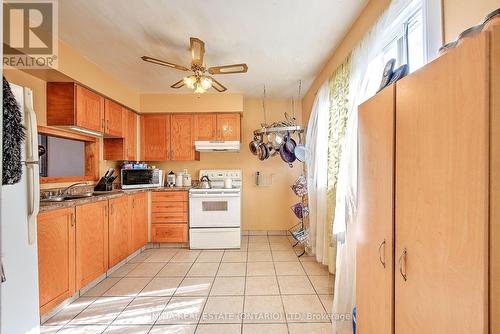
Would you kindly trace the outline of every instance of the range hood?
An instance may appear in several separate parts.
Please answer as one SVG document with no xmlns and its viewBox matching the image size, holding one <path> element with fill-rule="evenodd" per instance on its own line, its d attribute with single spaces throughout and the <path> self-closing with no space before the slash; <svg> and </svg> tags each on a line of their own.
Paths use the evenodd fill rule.
<svg viewBox="0 0 500 334">
<path fill-rule="evenodd" d="M 240 152 L 240 141 L 195 141 L 195 150 L 199 152 Z"/>
</svg>

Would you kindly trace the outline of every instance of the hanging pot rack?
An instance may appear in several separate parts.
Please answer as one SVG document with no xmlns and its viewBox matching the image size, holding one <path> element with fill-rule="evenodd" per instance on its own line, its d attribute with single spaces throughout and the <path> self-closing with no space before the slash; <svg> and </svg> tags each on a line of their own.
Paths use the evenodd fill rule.
<svg viewBox="0 0 500 334">
<path fill-rule="evenodd" d="M 254 131 L 253 133 L 258 136 L 261 135 L 265 135 L 271 133 L 281 133 L 285 132 L 296 133 L 302 133 L 306 130 L 301 126 L 295 125 L 291 126 L 277 126 L 275 127 L 271 126 L 267 127 L 263 127 Z"/>
</svg>

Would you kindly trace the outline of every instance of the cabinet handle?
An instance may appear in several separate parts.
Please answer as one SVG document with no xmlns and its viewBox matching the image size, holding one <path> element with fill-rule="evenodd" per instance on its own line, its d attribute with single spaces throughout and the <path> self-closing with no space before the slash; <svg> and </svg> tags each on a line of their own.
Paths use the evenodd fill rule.
<svg viewBox="0 0 500 334">
<path fill-rule="evenodd" d="M 101 119 L 101 128 L 104 133 L 105 129 L 105 119 L 103 119 L 105 118 Z"/>
<path fill-rule="evenodd" d="M 76 219 L 74 213 L 71 213 L 71 227 L 74 227 L 75 225 L 75 221 Z"/>
<path fill-rule="evenodd" d="M 112 203 L 110 206 L 110 215 L 112 215 L 114 210 L 114 207 Z"/>
<path fill-rule="evenodd" d="M 379 260 L 382 265 L 385 269 L 386 265 L 385 260 L 385 250 L 386 240 L 384 239 L 380 244 L 378 248 L 378 250 Z M 382 257 L 381 250 L 383 246 L 384 250 L 384 255 L 382 259 Z"/>
<path fill-rule="evenodd" d="M 406 266 L 406 260 L 407 252 L 406 248 L 404 248 L 402 253 L 399 258 L 398 262 L 399 266 L 399 270 L 402 277 L 403 277 L 404 281 L 407 281 Z M 403 259 L 405 268 L 403 271 Z"/>
<path fill-rule="evenodd" d="M 135 199 L 132 199 L 132 208 L 135 208 Z"/>
<path fill-rule="evenodd" d="M 106 206 L 108 205 L 104 206 L 105 217 L 109 216 L 108 215 L 108 206 Z"/>
</svg>

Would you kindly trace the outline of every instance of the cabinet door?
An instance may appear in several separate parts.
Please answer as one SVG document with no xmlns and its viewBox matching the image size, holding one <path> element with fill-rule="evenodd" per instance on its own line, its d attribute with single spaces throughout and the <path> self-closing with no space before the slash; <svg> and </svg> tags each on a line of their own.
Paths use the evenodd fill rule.
<svg viewBox="0 0 500 334">
<path fill-rule="evenodd" d="M 124 110 L 126 117 L 126 122 L 125 145 L 125 160 L 137 160 L 137 115 L 133 112 L 129 110 Z"/>
<path fill-rule="evenodd" d="M 193 115 L 181 114 L 175 114 L 171 116 L 171 153 L 170 160 L 195 160 L 196 153 L 194 147 L 194 130 Z"/>
<path fill-rule="evenodd" d="M 104 98 L 101 96 L 83 87 L 76 85 L 76 125 L 83 128 L 100 132 L 104 132 Z"/>
<path fill-rule="evenodd" d="M 359 107 L 359 169 L 357 238 L 356 257 L 356 293 L 357 331 L 362 334 L 366 333 L 391 334 L 393 326 L 393 281 L 394 275 L 393 266 L 394 188 L 394 167 L 395 87 L 393 84 Z"/>
<path fill-rule="evenodd" d="M 466 41 L 458 47 L 406 78 L 397 82 L 396 115 L 396 209 L 395 213 L 396 237 L 395 257 L 402 260 L 396 263 L 395 288 L 395 332 L 407 334 L 418 333 L 486 333 L 488 329 L 487 309 L 488 237 L 488 156 L 489 152 L 488 135 L 488 35 L 484 33 L 476 38 Z"/>
<path fill-rule="evenodd" d="M 170 115 L 141 115 L 140 121 L 141 123 L 141 160 L 154 161 L 170 160 Z"/>
<path fill-rule="evenodd" d="M 217 114 L 217 139 L 219 140 L 236 141 L 240 141 L 240 123 L 241 115 L 238 113 L 228 113 L 226 114 Z"/>
<path fill-rule="evenodd" d="M 37 230 L 38 252 L 39 292 L 40 313 L 44 314 L 72 295 L 75 291 L 75 228 L 74 209 L 69 208 L 40 213 L 38 216 L 38 226 Z"/>
<path fill-rule="evenodd" d="M 122 106 L 108 99 L 105 99 L 105 134 L 110 136 L 117 137 L 123 137 L 123 110 Z"/>
<path fill-rule="evenodd" d="M 129 209 L 129 201 L 128 196 L 121 196 L 121 197 L 109 200 L 109 252 L 108 256 L 109 260 L 109 268 L 110 268 L 124 259 L 129 255 L 130 222 Z"/>
<path fill-rule="evenodd" d="M 80 289 L 101 275 L 106 272 L 108 263 L 108 201 L 99 201 L 99 202 L 78 206 L 76 208 L 76 289 Z"/>
<path fill-rule="evenodd" d="M 214 113 L 199 113 L 194 115 L 194 122 L 195 140 L 203 141 L 216 140 L 217 138 L 217 115 Z"/>
<path fill-rule="evenodd" d="M 130 196 L 131 204 L 131 236 L 132 234 L 131 243 L 131 248 L 130 252 L 134 252 L 144 246 L 148 241 L 148 194 L 144 192 L 145 193 L 140 193 Z"/>
</svg>

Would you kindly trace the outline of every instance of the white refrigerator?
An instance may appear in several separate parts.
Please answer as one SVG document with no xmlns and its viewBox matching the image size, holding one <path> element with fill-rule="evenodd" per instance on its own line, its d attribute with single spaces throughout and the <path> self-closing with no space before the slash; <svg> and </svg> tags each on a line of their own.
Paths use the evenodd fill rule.
<svg viewBox="0 0 500 334">
<path fill-rule="evenodd" d="M 38 214 L 40 193 L 39 186 L 38 141 L 36 116 L 33 109 L 33 97 L 30 89 L 16 85 L 10 84 L 12 90 L 20 106 L 26 131 L 26 136 L 23 153 L 23 170 L 21 182 L 11 185 L 2 185 L 1 192 L 0 254 L 3 274 L 0 286 L 0 334 L 12 334 L 39 333 L 39 326 L 40 320 L 39 311 L 38 269 L 37 246 L 37 234 L 36 219 Z"/>
</svg>

